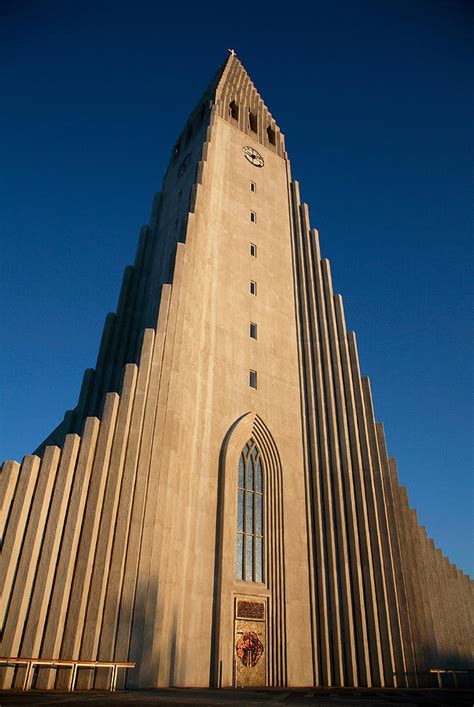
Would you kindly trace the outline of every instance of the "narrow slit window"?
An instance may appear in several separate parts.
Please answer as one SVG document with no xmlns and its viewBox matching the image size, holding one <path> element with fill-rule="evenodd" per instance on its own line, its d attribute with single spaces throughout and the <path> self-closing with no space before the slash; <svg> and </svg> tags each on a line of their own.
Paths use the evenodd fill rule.
<svg viewBox="0 0 474 707">
<path fill-rule="evenodd" d="M 252 223 L 256 223 L 257 219 L 257 217 L 256 212 L 252 211 L 250 213 L 250 220 Z"/>
<path fill-rule="evenodd" d="M 257 372 L 253 370 L 249 370 L 249 386 L 255 389 L 257 389 Z"/>
<path fill-rule="evenodd" d="M 233 119 L 238 120 L 239 114 L 239 108 L 235 101 L 233 99 L 229 105 L 229 114 Z"/>
<path fill-rule="evenodd" d="M 250 188 L 251 192 L 256 192 L 256 183 L 252 181 L 250 183 Z"/>
<path fill-rule="evenodd" d="M 257 293 L 257 283 L 254 281 L 250 281 L 250 292 L 252 295 L 256 295 Z"/>
<path fill-rule="evenodd" d="M 249 126 L 251 131 L 257 133 L 257 115 L 249 110 Z"/>
<path fill-rule="evenodd" d="M 253 322 L 250 322 L 249 329 L 250 338 L 257 339 L 257 324 Z"/>
<path fill-rule="evenodd" d="M 175 145 L 173 149 L 173 155 L 175 159 L 177 158 L 180 152 L 180 141 L 178 141 Z"/>
<path fill-rule="evenodd" d="M 253 257 L 257 257 L 257 247 L 255 244 L 251 243 L 250 244 L 250 255 Z"/>
<path fill-rule="evenodd" d="M 267 135 L 269 143 L 273 145 L 276 145 L 276 137 L 275 130 L 270 126 L 268 126 L 267 131 Z"/>
</svg>

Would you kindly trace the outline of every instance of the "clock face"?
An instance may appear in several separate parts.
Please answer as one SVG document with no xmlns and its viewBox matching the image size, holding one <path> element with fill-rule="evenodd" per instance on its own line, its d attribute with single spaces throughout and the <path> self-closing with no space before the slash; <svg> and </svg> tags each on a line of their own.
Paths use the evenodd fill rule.
<svg viewBox="0 0 474 707">
<path fill-rule="evenodd" d="M 262 156 L 252 147 L 247 146 L 243 148 L 243 153 L 247 160 L 252 164 L 257 167 L 264 167 L 264 160 Z"/>
<path fill-rule="evenodd" d="M 182 176 L 186 170 L 191 160 L 191 155 L 192 154 L 188 153 L 183 160 L 183 161 L 180 166 L 178 172 L 178 177 Z"/>
</svg>

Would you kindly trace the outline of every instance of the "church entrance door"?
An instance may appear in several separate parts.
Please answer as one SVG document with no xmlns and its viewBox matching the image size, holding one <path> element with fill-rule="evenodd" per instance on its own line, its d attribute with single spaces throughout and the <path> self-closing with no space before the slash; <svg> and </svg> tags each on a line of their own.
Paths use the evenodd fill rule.
<svg viewBox="0 0 474 707">
<path fill-rule="evenodd" d="M 266 685 L 266 601 L 237 598 L 235 602 L 234 641 L 234 683 L 236 687 L 257 687 Z"/>
</svg>

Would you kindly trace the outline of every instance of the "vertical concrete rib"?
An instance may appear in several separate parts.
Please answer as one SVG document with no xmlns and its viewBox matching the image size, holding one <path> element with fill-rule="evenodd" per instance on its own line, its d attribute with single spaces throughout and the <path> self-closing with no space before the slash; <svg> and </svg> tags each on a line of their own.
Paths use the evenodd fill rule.
<svg viewBox="0 0 474 707">
<path fill-rule="evenodd" d="M 417 532 L 419 527 L 415 511 L 410 507 L 406 487 L 400 487 L 403 508 L 404 520 L 406 531 L 405 549 L 407 560 L 407 569 L 406 574 L 411 587 L 410 611 L 416 657 L 418 686 L 426 687 L 430 685 L 426 672 L 430 662 L 426 642 L 426 630 L 425 613 L 423 603 L 423 587 L 420 581 L 420 576 L 418 568 L 420 561 Z"/>
<path fill-rule="evenodd" d="M 360 678 L 360 684 L 371 686 L 370 660 L 367 633 L 365 603 L 357 521 L 357 516 L 347 417 L 347 411 L 336 317 L 335 304 L 338 298 L 334 296 L 329 262 L 325 260 L 321 263 L 325 295 L 329 338 L 331 350 L 332 373 L 336 408 L 337 430 L 339 443 L 340 461 L 342 475 L 340 489 L 341 514 L 345 519 L 348 550 L 346 563 L 350 571 L 350 586 L 348 580 L 345 589 L 346 594 L 354 599 L 354 606 L 347 606 L 346 611 L 354 612 L 355 632 L 354 660 L 357 655 L 357 668 Z M 352 684 L 357 685 L 357 681 L 353 678 Z"/>
<path fill-rule="evenodd" d="M 424 527 L 420 526 L 416 511 L 412 509 L 411 512 L 413 533 L 415 538 L 415 546 L 417 574 L 416 580 L 420 591 L 423 595 L 423 600 L 421 604 L 421 608 L 423 613 L 422 623 L 424 655 L 425 659 L 423 682 L 427 685 L 433 684 L 434 680 L 434 676 L 430 675 L 429 671 L 436 659 L 436 651 L 433 639 L 433 626 L 430 601 L 430 592 L 426 589 L 429 583 L 429 578 L 425 562 L 425 547 L 426 533 Z"/>
<path fill-rule="evenodd" d="M 109 466 L 112 443 L 115 430 L 119 401 L 119 395 L 110 392 L 105 398 L 104 413 L 100 426 L 84 518 L 83 518 L 81 535 L 68 607 L 66 623 L 61 649 L 61 657 L 78 659 L 82 639 L 97 544 L 99 527 L 102 511 Z M 59 687 L 64 687 L 68 686 L 58 680 Z"/>
<path fill-rule="evenodd" d="M 143 327 L 149 323 L 144 320 L 144 313 L 146 309 L 145 296 L 152 263 L 153 238 L 150 226 L 144 226 L 141 231 L 141 236 L 143 239 L 143 254 L 139 263 L 137 261 L 138 274 L 137 272 L 138 283 L 135 304 L 135 308 L 131 328 L 129 349 L 127 353 L 127 362 L 131 361 L 135 361 L 135 356 L 138 352 L 136 348 L 138 344 Z"/>
<path fill-rule="evenodd" d="M 165 495 L 171 485 L 167 483 L 167 475 L 161 467 L 161 456 L 170 380 L 170 372 L 176 323 L 184 254 L 182 244 L 178 244 L 171 293 L 161 376 L 152 446 L 148 501 L 145 514 L 146 542 L 142 540 L 139 575 L 139 600 L 135 601 L 134 630 L 131 639 L 129 656 L 140 665 L 140 673 L 130 677 L 131 682 L 137 679 L 143 684 L 151 684 L 156 680 L 156 676 L 151 674 L 151 665 L 158 662 L 154 653 L 154 643 L 159 639 L 155 632 L 160 560 L 163 560 L 161 551 L 163 520 L 162 512 L 166 505 Z M 147 645 L 147 653 L 143 653 Z M 152 504 L 149 499 L 155 499 Z"/>
<path fill-rule="evenodd" d="M 311 370 L 312 363 L 308 350 L 308 336 L 303 340 L 304 327 L 307 327 L 306 294 L 306 283 L 302 275 L 301 250 L 297 243 L 293 215 L 290 168 L 288 163 L 287 168 L 288 202 L 291 230 L 295 236 L 291 241 L 293 276 L 295 299 L 295 314 L 297 329 L 301 334 L 297 337 L 302 425 L 303 454 L 305 473 L 306 505 L 306 517 L 308 540 L 308 554 L 312 632 L 312 647 L 313 679 L 314 685 L 324 684 L 321 671 L 321 642 L 325 646 L 326 662 L 329 662 L 327 629 L 327 618 L 319 620 L 321 606 L 325 607 L 326 598 L 320 595 L 318 584 L 320 583 L 325 591 L 326 583 L 318 579 L 318 567 L 324 568 L 324 559 L 322 517 L 321 513 L 314 513 L 314 508 L 320 508 L 321 498 L 319 483 L 319 474 L 312 474 L 313 464 L 318 468 L 318 460 L 312 461 L 312 452 L 316 447 L 314 395 L 314 388 L 308 389 L 312 382 L 313 376 L 308 374 Z M 312 404 L 312 420 L 309 413 L 308 403 L 310 396 Z M 317 252 L 319 253 L 318 234 L 314 234 Z M 330 670 L 328 664 L 326 673 Z"/>
<path fill-rule="evenodd" d="M 433 612 L 433 589 L 434 583 L 432 575 L 429 553 L 429 545 L 425 527 L 418 525 L 418 532 L 420 552 L 420 566 L 419 571 L 421 575 L 421 583 L 424 588 L 425 598 L 424 604 L 426 620 L 426 643 L 429 656 L 429 668 L 434 667 L 437 662 L 437 655 L 435 619 Z"/>
<path fill-rule="evenodd" d="M 173 282 L 173 286 L 167 290 L 167 307 L 160 310 L 159 321 L 163 322 L 157 340 L 160 344 L 160 349 L 155 350 L 159 357 L 155 362 L 157 378 L 154 390 L 157 396 L 156 407 L 151 410 L 152 420 L 151 438 L 147 438 L 151 446 L 147 476 L 148 482 L 147 502 L 145 502 L 143 533 L 140 542 L 137 584 L 134 607 L 133 630 L 130 639 L 129 657 L 142 667 L 128 676 L 129 686 L 137 686 L 141 682 L 143 666 L 141 657 L 145 645 L 149 645 L 148 654 L 151 648 L 154 632 L 154 613 L 156 604 L 158 580 L 156 574 L 156 568 L 158 561 L 155 549 L 156 526 L 159 522 L 159 510 L 162 504 L 160 464 L 159 455 L 162 444 L 169 386 L 169 370 L 176 319 L 177 302 L 182 264 L 182 245 L 178 245 Z M 156 499 L 152 504 L 149 499 Z"/>
<path fill-rule="evenodd" d="M 15 580 L 15 586 L 22 590 L 14 592 L 6 621 L 1 648 L 4 655 L 19 655 L 22 637 L 30 605 L 45 528 L 50 508 L 51 499 L 56 479 L 56 475 L 60 454 L 59 447 L 47 447 L 41 465 L 29 516 L 23 549 Z M 5 672 L 2 688 L 7 689 L 12 686 L 13 670 L 8 668 Z"/>
<path fill-rule="evenodd" d="M 392 548 L 387 515 L 387 506 L 382 478 L 382 464 L 377 435 L 373 403 L 369 378 L 363 377 L 362 382 L 364 402 L 374 483 L 375 495 L 380 532 L 381 566 L 382 574 L 385 586 L 385 595 L 387 604 L 388 622 L 388 628 L 393 656 L 394 670 L 395 674 L 392 678 L 390 684 L 399 685 L 398 675 L 402 676 L 406 672 L 406 668 L 404 659 L 399 611 L 395 582 L 395 575 Z M 400 683 L 404 685 L 404 676 Z"/>
<path fill-rule="evenodd" d="M 438 553 L 433 540 L 431 540 L 430 545 L 435 583 L 434 592 L 435 596 L 436 626 L 436 638 L 437 660 L 436 668 L 442 665 L 447 641 L 447 636 L 449 632 L 449 628 L 446 624 L 443 609 L 443 605 L 445 601 L 445 596 L 442 587 L 438 557 Z"/>
<path fill-rule="evenodd" d="M 457 613 L 458 623 L 462 640 L 460 645 L 461 663 L 461 668 L 471 664 L 471 640 L 472 626 L 470 622 L 470 617 L 468 597 L 463 584 L 463 573 L 453 565 L 453 578 L 456 588 L 456 592 L 458 599 L 458 609 Z"/>
<path fill-rule="evenodd" d="M 81 434 L 84 420 L 90 401 L 94 387 L 95 373 L 94 369 L 89 369 L 85 370 L 78 402 L 75 412 L 74 418 L 75 416 L 74 430 L 77 434 Z"/>
<path fill-rule="evenodd" d="M 204 481 L 199 475 L 200 481 L 189 484 L 190 478 L 188 474 L 175 472 L 175 457 L 178 440 L 184 429 L 193 427 L 191 421 L 180 420 L 178 424 L 171 423 L 171 437 L 168 441 L 168 449 L 160 452 L 162 468 L 168 470 L 169 494 L 166 501 L 166 510 L 163 521 L 166 530 L 161 537 L 159 575 L 161 585 L 170 586 L 174 583 L 179 585 L 179 577 L 186 573 L 186 560 L 183 566 L 175 561 L 181 552 L 193 562 L 194 555 L 192 548 L 196 526 L 191 524 L 187 515 L 179 515 L 172 511 L 178 497 L 185 507 L 190 503 L 191 494 L 201 495 L 206 492 L 201 488 Z M 185 593 L 178 593 L 174 596 L 168 593 L 159 604 L 155 620 L 162 628 L 162 640 L 157 646 L 159 657 L 158 681 L 168 680 L 172 666 L 172 654 L 168 647 L 180 638 L 181 626 L 176 617 L 183 616 L 186 599 Z M 173 384 L 177 369 L 183 371 L 186 365 L 182 353 L 184 348 L 182 344 L 190 321 L 198 333 L 202 331 L 204 319 L 210 312 L 204 313 L 204 307 L 196 307 L 195 302 L 187 287 L 181 287 L 179 310 L 183 315 L 178 318 L 173 343 L 172 375 L 171 384 Z M 189 222 L 186 248 L 182 249 L 180 255 L 182 262 L 182 283 L 188 283 L 196 271 L 198 249 L 192 245 L 196 218 L 193 214 Z M 204 380 L 209 380 L 212 361 L 203 361 L 196 372 L 188 372 L 188 399 L 190 405 L 196 402 L 199 408 L 199 397 L 202 393 L 202 384 Z M 190 446 L 185 463 L 188 469 L 194 469 L 199 463 L 195 457 L 194 445 Z M 212 285 L 207 277 L 201 293 L 203 303 L 207 300 L 209 289 Z M 202 589 L 202 584 L 190 586 L 190 591 L 196 596 Z M 191 622 L 186 627 L 185 646 L 192 628 Z M 203 189 L 197 188 L 197 202 L 198 204 Z M 186 396 L 180 399 L 180 405 L 186 406 Z M 173 407 L 168 420 L 174 419 Z M 199 334 L 195 343 L 198 347 Z M 166 541 L 167 537 L 172 538 L 171 542 Z M 205 483 L 206 491 L 210 487 Z"/>
<path fill-rule="evenodd" d="M 195 555 L 194 548 L 195 534 L 199 532 L 197 525 L 191 522 L 188 516 L 179 517 L 175 516 L 165 517 L 165 523 L 173 540 L 161 569 L 162 581 L 172 583 L 178 577 L 185 575 L 190 562 Z M 208 301 L 209 289 L 212 285 L 208 278 L 204 278 L 202 292 L 202 307 L 192 307 L 192 299 L 186 291 L 180 310 L 183 314 L 175 331 L 173 370 L 182 370 L 182 343 L 186 333 L 186 322 L 195 328 L 198 343 L 201 334 L 205 307 L 204 303 Z M 163 629 L 171 642 L 176 634 L 177 646 L 182 645 L 184 655 L 187 648 L 187 635 L 181 644 L 182 624 L 176 617 L 182 616 L 185 610 L 186 599 L 183 591 L 170 601 L 164 602 Z M 186 408 L 188 399 L 195 401 L 198 408 L 201 399 L 204 381 L 210 379 L 212 362 L 202 361 L 194 374 L 188 375 L 187 397 L 181 398 L 181 402 Z M 195 484 L 191 487 L 189 474 L 175 474 L 173 491 L 182 501 L 185 507 L 190 503 L 190 493 L 196 493 L 199 497 L 203 493 L 202 486 L 205 482 L 208 490 L 210 481 L 206 474 L 200 474 Z M 191 234 L 187 236 L 190 248 L 186 247 L 183 269 L 183 282 L 188 282 L 189 275 L 195 271 L 197 250 L 194 244 L 195 215 L 190 222 Z M 181 420 L 170 440 L 171 456 L 163 455 L 162 460 L 166 467 L 173 467 L 174 455 L 180 434 L 185 427 L 190 433 L 190 439 L 193 439 L 193 425 L 191 421 L 183 423 Z M 190 469 L 199 468 L 200 460 L 196 459 L 196 448 L 192 444 L 186 456 L 186 466 Z M 160 661 L 160 675 L 171 669 L 172 656 L 167 652 L 164 660 Z M 189 591 L 196 597 L 202 589 L 203 585 L 190 582 Z M 184 561 L 182 565 L 176 562 L 177 553 L 183 553 Z M 202 187 L 197 186 L 197 205 L 202 197 Z M 194 627 L 191 620 L 185 628 L 193 635 Z M 212 308 L 207 312 L 212 319 L 213 312 Z M 207 440 L 203 438 L 202 443 L 206 446 Z M 188 319 L 189 312 L 193 318 Z"/>
<path fill-rule="evenodd" d="M 315 446 L 319 453 L 319 471 L 321 495 L 321 505 L 318 510 L 322 514 L 326 567 L 326 575 L 328 603 L 327 608 L 328 614 L 329 652 L 331 671 L 328 684 L 344 685 L 344 670 L 343 643 L 341 615 L 341 599 L 339 589 L 337 539 L 332 476 L 338 472 L 333 466 L 333 449 L 331 443 L 332 420 L 325 389 L 325 350 L 326 342 L 322 328 L 326 323 L 313 271 L 305 253 L 303 235 L 301 233 L 303 259 L 307 284 L 307 293 L 309 314 L 308 343 L 313 362 L 311 386 L 315 389 L 316 415 L 314 423 L 318 432 L 318 441 Z M 298 205 L 299 203 L 299 184 L 298 186 Z"/>
<path fill-rule="evenodd" d="M 5 461 L 2 467 L 0 477 L 0 552 L 3 547 L 3 542 L 5 535 L 10 514 L 10 510 L 13 503 L 15 491 L 19 477 L 20 467 L 19 463 L 15 461 Z"/>
<path fill-rule="evenodd" d="M 106 317 L 95 368 L 94 384 L 85 414 L 91 416 L 95 416 L 99 414 L 99 409 L 103 387 L 103 383 L 106 364 L 109 359 L 114 330 L 116 325 L 116 315 L 110 312 Z"/>
<path fill-rule="evenodd" d="M 318 634 L 315 638 L 315 644 L 318 648 L 320 664 L 319 669 L 321 684 L 333 685 L 329 619 L 330 611 L 329 605 L 327 548 L 326 544 L 322 484 L 323 472 L 321 467 L 322 463 L 318 449 L 325 449 L 325 444 L 320 447 L 319 436 L 324 434 L 324 426 L 318 423 L 317 400 L 321 404 L 321 396 L 322 385 L 320 364 L 315 365 L 314 359 L 319 357 L 319 336 L 312 340 L 310 329 L 309 300 L 309 285 L 307 281 L 298 211 L 299 203 L 299 185 L 294 181 L 291 185 L 291 200 L 295 249 L 295 263 L 299 288 L 298 304 L 302 326 L 300 336 L 303 359 L 304 387 L 308 442 L 309 470 L 313 485 L 313 520 L 315 536 L 316 560 L 317 571 L 316 576 L 317 583 L 316 600 L 318 607 Z M 313 310 L 317 309 L 313 302 Z"/>
<path fill-rule="evenodd" d="M 120 373 L 122 373 L 123 367 L 122 363 L 118 358 L 126 310 L 128 306 L 134 268 L 128 265 L 125 269 L 118 303 L 115 323 L 109 345 L 102 378 L 100 391 L 98 393 L 98 406 L 97 413 L 101 417 L 101 405 L 104 398 L 108 392 L 112 392 L 112 385 L 115 381 L 115 374 L 118 366 Z"/>
<path fill-rule="evenodd" d="M 428 687 L 431 681 L 427 672 L 431 662 L 430 658 L 429 639 L 426 618 L 426 611 L 424 599 L 424 578 L 422 575 L 422 561 L 420 555 L 420 549 L 418 519 L 416 512 L 409 504 L 407 490 L 402 487 L 402 493 L 406 498 L 406 504 L 408 519 L 408 525 L 409 541 L 411 546 L 412 576 L 413 589 L 414 593 L 413 610 L 412 614 L 416 617 L 417 636 L 416 645 L 418 652 L 418 658 L 417 662 L 418 670 L 418 679 L 421 686 Z"/>
<path fill-rule="evenodd" d="M 335 303 L 336 320 L 337 324 L 347 413 L 347 418 L 353 474 L 357 516 L 366 612 L 368 641 L 369 646 L 371 675 L 373 685 L 383 685 L 382 654 L 380 638 L 378 610 L 374 574 L 367 505 L 365 489 L 365 478 L 363 473 L 359 434 L 357 420 L 357 413 L 349 347 L 349 336 L 346 329 L 342 298 L 336 296 Z"/>
<path fill-rule="evenodd" d="M 149 220 L 150 236 L 153 232 L 157 225 L 158 221 L 159 210 L 161 198 L 161 192 L 156 192 L 153 197 L 153 201 Z"/>
<path fill-rule="evenodd" d="M 457 584 L 457 570 L 454 564 L 450 563 L 449 568 L 449 575 L 450 595 L 453 599 L 452 603 L 454 608 L 454 612 L 455 620 L 453 628 L 457 636 L 458 650 L 458 662 L 457 667 L 461 668 L 465 665 L 463 661 L 464 659 L 465 627 L 465 623 L 460 620 L 462 609 L 462 603 L 459 594 Z"/>
<path fill-rule="evenodd" d="M 127 519 L 117 517 L 122 486 L 124 466 L 137 379 L 137 366 L 129 363 L 125 368 L 121 394 L 110 458 L 109 469 L 99 525 L 85 618 L 80 654 L 80 658 L 96 660 L 100 634 L 104 617 L 104 606 L 109 575 L 114 538 L 118 529 Z"/>
<path fill-rule="evenodd" d="M 136 477 L 148 387 L 154 340 L 154 330 L 147 329 L 144 334 L 136 387 L 133 404 L 133 409 L 129 428 L 128 441 L 114 538 L 106 594 L 103 606 L 102 628 L 98 651 L 99 658 L 103 660 L 114 660 L 115 639 L 117 634 L 120 600 L 127 556 L 126 551 L 130 532 L 132 511 L 136 486 Z M 116 657 L 120 660 L 126 660 L 127 656 L 125 651 L 121 656 Z"/>
<path fill-rule="evenodd" d="M 61 549 L 58 559 L 56 574 L 41 650 L 41 657 L 48 658 L 60 656 L 60 652 L 66 621 L 66 614 L 73 582 L 74 572 L 81 533 L 94 456 L 100 424 L 98 419 L 89 417 L 85 422 L 67 513 Z M 50 671 L 47 677 L 38 676 L 37 686 L 50 690 L 54 687 L 57 671 Z"/>
<path fill-rule="evenodd" d="M 443 565 L 446 590 L 446 596 L 450 596 L 450 600 L 447 604 L 447 611 L 450 628 L 451 631 L 455 630 L 456 624 L 457 607 L 452 592 L 451 582 L 452 576 L 452 566 L 447 557 L 443 557 Z M 456 642 L 450 641 L 450 650 L 449 654 L 451 666 L 458 667 L 460 664 L 460 657 L 459 642 L 457 638 Z"/>
<path fill-rule="evenodd" d="M 136 486 L 127 551 L 127 560 L 123 585 L 120 601 L 119 616 L 120 630 L 117 634 L 115 646 L 115 656 L 129 655 L 132 632 L 132 619 L 135 606 L 142 607 L 145 601 L 143 594 L 146 587 L 146 581 L 138 582 L 138 571 L 142 553 L 141 546 L 142 539 L 144 540 L 143 553 L 150 551 L 149 532 L 148 527 L 145 523 L 145 506 L 148 495 L 148 488 L 150 473 L 150 459 L 157 409 L 158 394 L 160 387 L 164 342 L 168 316 L 171 286 L 167 285 L 163 287 L 160 303 L 160 309 L 154 343 L 150 377 L 140 449 Z"/>
<path fill-rule="evenodd" d="M 436 550 L 433 539 L 428 539 L 428 547 L 430 571 L 431 585 L 430 589 L 432 612 L 434 623 L 434 636 L 435 642 L 433 647 L 434 659 L 434 667 L 441 665 L 442 657 L 442 643 L 441 639 L 443 632 L 441 605 L 444 599 L 441 594 L 441 586 L 438 575 L 437 568 Z"/>
<path fill-rule="evenodd" d="M 419 633 L 416 618 L 413 611 L 415 592 L 412 573 L 414 564 L 413 555 L 413 547 L 410 535 L 410 529 L 409 508 L 405 489 L 399 483 L 396 461 L 390 458 L 389 463 L 390 479 L 398 532 L 404 585 L 407 599 L 408 616 L 413 659 L 413 672 L 408 673 L 408 683 L 410 687 L 419 687 L 418 673 L 421 669 L 420 657 L 416 647 Z"/>
<path fill-rule="evenodd" d="M 11 509 L 8 530 L 0 558 L 0 576 L 4 579 L 0 601 L 0 635 L 2 639 L 2 646 L 7 646 L 4 630 L 16 574 L 23 557 L 22 550 L 34 493 L 40 467 L 40 459 L 35 456 L 25 456 L 22 463 L 16 490 Z M 27 554 L 30 548 L 26 547 Z M 4 650 L 2 655 L 6 655 Z"/>
<path fill-rule="evenodd" d="M 442 554 L 441 550 L 437 550 L 438 560 L 438 565 L 441 589 L 444 600 L 442 606 L 442 613 L 445 630 L 444 643 L 442 658 L 444 665 L 443 667 L 447 667 L 447 663 L 452 664 L 453 658 L 451 642 L 452 628 L 450 602 L 445 600 L 448 595 L 448 590 L 446 572 L 446 559 Z"/>
<path fill-rule="evenodd" d="M 56 482 L 50 505 L 47 522 L 30 603 L 28 618 L 25 628 L 25 633 L 21 646 L 22 655 L 38 656 L 40 652 L 51 594 L 55 577 L 60 547 L 62 539 L 66 514 L 68 507 L 73 480 L 80 439 L 76 434 L 70 434 L 66 437 L 60 460 Z"/>
<path fill-rule="evenodd" d="M 350 424 L 352 412 L 350 391 L 347 391 L 347 350 L 344 315 L 341 295 L 334 295 L 331 299 L 331 313 L 329 330 L 332 350 L 341 455 L 344 483 L 344 493 L 348 523 L 348 534 L 353 592 L 354 596 L 359 670 L 361 683 L 370 687 L 372 683 L 366 609 L 366 602 L 364 590 L 363 565 L 359 534 L 356 493 L 355 470 L 352 462 Z M 327 303 L 332 289 L 329 264 L 325 270 L 328 292 Z M 346 378 L 343 374 L 346 367 Z"/>
<path fill-rule="evenodd" d="M 138 607 L 140 623 L 137 627 L 141 634 L 139 647 L 132 641 L 132 649 L 140 652 L 140 681 L 146 684 L 154 684 L 159 681 L 159 671 L 168 659 L 170 642 L 166 640 L 167 630 L 164 624 L 166 613 L 165 603 L 160 591 L 165 582 L 165 575 L 170 549 L 170 514 L 172 510 L 176 479 L 173 468 L 163 460 L 163 438 L 168 411 L 168 396 L 170 388 L 171 372 L 177 324 L 178 300 L 186 295 L 180 286 L 184 264 L 185 251 L 183 244 L 178 244 L 176 256 L 170 310 L 169 327 L 167 331 L 162 374 L 162 384 L 160 388 L 152 455 L 152 467 L 153 473 L 152 484 L 155 488 L 153 495 L 156 500 L 152 512 L 153 516 L 151 532 L 151 557 L 146 553 L 145 561 L 149 569 L 148 583 L 145 604 Z M 160 626 L 160 634 L 156 633 L 156 626 Z M 175 597 L 167 597 L 171 602 Z"/>
<path fill-rule="evenodd" d="M 460 580 L 463 587 L 463 590 L 467 607 L 466 616 L 467 621 L 469 645 L 468 656 L 469 665 L 474 661 L 474 600 L 473 602 L 474 582 L 470 579 L 471 578 L 460 571 Z"/>
<path fill-rule="evenodd" d="M 135 356 L 137 342 L 132 340 L 133 325 L 135 320 L 141 318 L 141 313 L 137 311 L 137 302 L 143 271 L 143 263 L 147 242 L 148 226 L 143 226 L 140 231 L 139 241 L 132 273 L 129 292 L 123 312 L 120 337 L 119 343 L 117 349 L 115 370 L 112 379 L 112 388 L 119 390 L 120 383 L 123 373 L 122 368 L 127 363 L 136 361 L 127 359 L 128 353 L 133 350 Z"/>
<path fill-rule="evenodd" d="M 382 423 L 376 423 L 376 429 L 382 473 L 382 481 L 387 512 L 387 517 L 394 568 L 394 575 L 403 652 L 404 666 L 402 670 L 397 666 L 397 682 L 399 686 L 407 683 L 407 673 L 414 673 L 415 667 L 413 656 L 413 648 L 407 601 L 400 546 L 398 524 L 391 478 L 390 463 L 396 463 L 388 458 L 384 429 Z M 396 472 L 393 478 L 397 478 Z"/>
<path fill-rule="evenodd" d="M 440 621 L 442 628 L 442 639 L 440 642 L 440 652 L 441 666 L 444 662 L 445 666 L 448 658 L 450 659 L 450 649 L 451 627 L 449 612 L 446 600 L 447 592 L 446 579 L 444 575 L 444 559 L 441 550 L 436 548 L 435 552 L 436 556 L 436 566 L 442 600 L 440 608 Z"/>
<path fill-rule="evenodd" d="M 358 684 L 358 671 L 355 642 L 353 609 L 352 602 L 353 594 L 351 582 L 348 552 L 347 528 L 344 499 L 344 491 L 340 455 L 339 437 L 334 374 L 338 364 L 331 357 L 330 341 L 331 335 L 331 324 L 334 328 L 334 321 L 330 319 L 334 313 L 332 307 L 333 297 L 331 280 L 328 261 L 313 262 L 314 279 L 316 288 L 321 345 L 323 373 L 326 397 L 326 410 L 329 439 L 330 473 L 329 477 L 332 487 L 334 514 L 339 597 L 339 608 L 341 615 L 343 631 L 341 636 L 343 648 L 343 665 L 345 674 L 340 684 Z"/>
<path fill-rule="evenodd" d="M 384 679 L 383 685 L 393 685 L 394 674 L 395 670 L 388 612 L 388 606 L 381 545 L 379 517 L 375 491 L 374 477 L 370 449 L 368 431 L 363 392 L 355 335 L 351 332 L 349 336 L 349 347 L 358 423 L 363 475 L 365 480 L 365 486 L 372 551 L 375 584 L 379 617 L 380 637 L 381 641 Z"/>
</svg>

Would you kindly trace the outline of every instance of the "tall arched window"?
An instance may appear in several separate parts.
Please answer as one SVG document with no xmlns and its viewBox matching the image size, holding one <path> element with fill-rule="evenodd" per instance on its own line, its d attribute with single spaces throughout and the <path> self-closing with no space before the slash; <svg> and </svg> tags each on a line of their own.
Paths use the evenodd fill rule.
<svg viewBox="0 0 474 707">
<path fill-rule="evenodd" d="M 236 579 L 252 582 L 263 582 L 263 532 L 264 524 L 263 495 L 264 491 L 263 480 L 263 465 L 259 450 L 254 440 L 250 439 L 245 446 L 240 456 L 238 472 L 238 489 L 236 563 Z"/>
</svg>

